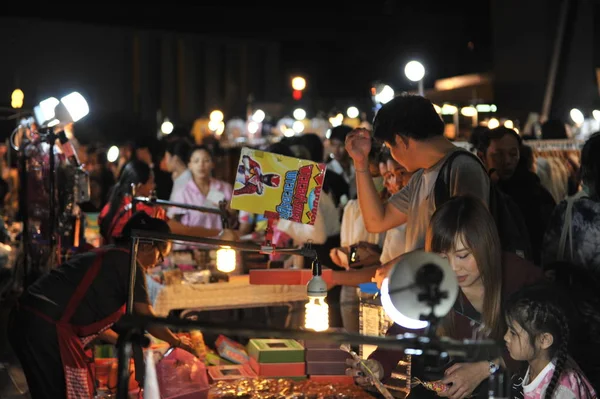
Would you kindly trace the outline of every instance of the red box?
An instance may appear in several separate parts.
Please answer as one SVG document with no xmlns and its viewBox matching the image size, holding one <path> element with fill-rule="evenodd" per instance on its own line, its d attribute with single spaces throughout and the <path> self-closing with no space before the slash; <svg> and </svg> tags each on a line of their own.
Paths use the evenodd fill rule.
<svg viewBox="0 0 600 399">
<path fill-rule="evenodd" d="M 227 380 L 236 380 L 242 378 L 253 378 L 257 377 L 256 373 L 252 370 L 248 364 L 241 365 L 227 365 L 211 366 L 207 367 L 208 375 L 210 379 L 211 383 L 216 381 Z"/>
<path fill-rule="evenodd" d="M 309 269 L 298 269 L 294 270 L 288 269 L 254 269 L 249 271 L 249 284 L 266 285 L 305 285 L 312 279 L 312 271 Z M 321 276 L 326 283 L 331 284 L 333 283 L 333 278 L 332 269 L 323 269 Z"/>
<path fill-rule="evenodd" d="M 251 357 L 249 364 L 252 369 L 258 376 L 265 377 L 291 377 L 306 376 L 306 365 L 304 362 L 296 363 L 259 363 L 255 358 Z"/>
</svg>

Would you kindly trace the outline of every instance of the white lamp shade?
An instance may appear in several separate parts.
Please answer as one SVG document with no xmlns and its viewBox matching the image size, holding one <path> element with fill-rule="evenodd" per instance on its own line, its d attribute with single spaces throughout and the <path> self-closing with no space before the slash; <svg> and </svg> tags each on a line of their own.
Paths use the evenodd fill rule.
<svg viewBox="0 0 600 399">
<path fill-rule="evenodd" d="M 60 102 L 59 100 L 53 97 L 48 98 L 42 101 L 34 108 L 34 112 L 36 120 L 41 125 L 51 120 L 55 117 L 55 108 Z"/>
<path fill-rule="evenodd" d="M 74 92 L 66 96 L 61 99 L 61 103 L 64 105 L 70 116 L 70 121 L 76 122 L 86 116 L 89 112 L 89 107 L 87 102 L 81 94 L 77 92 Z M 62 120 L 61 118 L 61 122 L 69 122 Z"/>
<path fill-rule="evenodd" d="M 435 254 L 422 251 L 414 251 L 404 255 L 391 269 L 387 278 L 383 281 L 381 289 L 381 301 L 385 311 L 394 322 L 408 329 L 423 329 L 429 324 L 421 318 L 430 314 L 431 309 L 426 303 L 419 300 L 419 295 L 423 289 L 416 284 L 418 272 L 426 265 L 433 265 L 443 274 L 439 287 L 440 291 L 446 293 L 446 298 L 442 299 L 439 304 L 434 307 L 434 315 L 438 318 L 442 318 L 450 311 L 456 300 L 459 290 L 456 275 L 448 261 Z"/>
</svg>

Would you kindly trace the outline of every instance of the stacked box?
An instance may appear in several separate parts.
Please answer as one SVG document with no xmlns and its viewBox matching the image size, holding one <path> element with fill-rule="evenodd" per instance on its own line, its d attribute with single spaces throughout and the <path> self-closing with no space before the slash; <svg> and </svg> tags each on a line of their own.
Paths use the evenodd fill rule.
<svg viewBox="0 0 600 399">
<path fill-rule="evenodd" d="M 252 370 L 260 377 L 275 378 L 306 378 L 305 352 L 304 347 L 297 341 L 290 339 L 250 339 L 247 346 L 247 350 L 250 360 L 249 364 Z"/>
<path fill-rule="evenodd" d="M 350 354 L 340 349 L 340 345 L 334 342 L 327 341 L 305 340 L 303 343 L 305 347 L 305 351 L 306 371 L 310 378 L 316 380 L 325 380 L 345 382 L 352 384 L 354 383 L 352 377 L 348 378 L 345 376 L 345 372 L 348 367 L 346 360 L 351 358 Z"/>
</svg>

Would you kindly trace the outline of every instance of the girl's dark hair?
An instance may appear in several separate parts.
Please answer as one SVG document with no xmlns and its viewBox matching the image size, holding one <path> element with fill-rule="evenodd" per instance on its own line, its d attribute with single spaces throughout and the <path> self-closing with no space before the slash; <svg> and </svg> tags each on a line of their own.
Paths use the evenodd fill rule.
<svg viewBox="0 0 600 399">
<path fill-rule="evenodd" d="M 542 333 L 550 333 L 553 337 L 553 342 L 549 349 L 550 358 L 555 359 L 555 368 L 550 382 L 545 393 L 545 399 L 551 399 L 559 381 L 561 374 L 566 370 L 572 370 L 577 373 L 581 373 L 577 367 L 569 361 L 572 326 L 574 321 L 570 316 L 574 314 L 574 306 L 563 289 L 555 284 L 543 282 L 523 288 L 510 297 L 506 304 L 506 310 L 505 314 L 506 322 L 509 326 L 514 322 L 518 323 L 528 335 L 531 346 L 535 348 L 535 341 Z"/>
<path fill-rule="evenodd" d="M 591 135 L 585 143 L 581 153 L 581 177 L 584 183 L 589 187 L 591 192 L 589 194 L 594 200 L 600 200 L 600 131 Z"/>
<path fill-rule="evenodd" d="M 100 228 L 102 235 L 106 241 L 110 241 L 109 230 L 112 224 L 113 220 L 120 210 L 121 205 L 125 196 L 131 193 L 131 185 L 143 184 L 147 183 L 150 178 L 152 171 L 149 165 L 144 162 L 137 160 L 131 160 L 122 169 L 118 180 L 112 189 L 108 200 L 109 210 L 102 220 Z"/>
</svg>

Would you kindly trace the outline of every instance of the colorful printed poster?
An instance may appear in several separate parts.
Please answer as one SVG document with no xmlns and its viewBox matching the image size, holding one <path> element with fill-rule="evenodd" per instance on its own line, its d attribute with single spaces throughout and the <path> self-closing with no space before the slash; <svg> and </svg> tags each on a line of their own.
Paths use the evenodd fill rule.
<svg viewBox="0 0 600 399">
<path fill-rule="evenodd" d="M 319 201 L 326 169 L 326 164 L 271 153 L 244 147 L 241 152 L 231 204 L 231 208 L 269 217 L 272 216 L 300 223 L 313 225 L 316 219 Z"/>
</svg>

